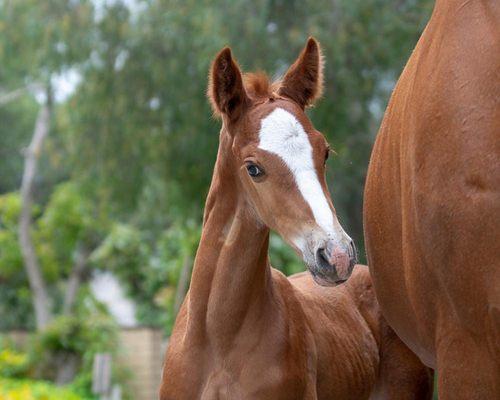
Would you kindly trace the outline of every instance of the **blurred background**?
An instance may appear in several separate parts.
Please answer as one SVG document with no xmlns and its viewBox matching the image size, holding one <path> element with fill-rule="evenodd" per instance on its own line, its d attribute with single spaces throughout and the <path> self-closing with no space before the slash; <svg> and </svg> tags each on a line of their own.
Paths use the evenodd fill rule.
<svg viewBox="0 0 500 400">
<path fill-rule="evenodd" d="M 263 70 L 278 78 L 294 60 L 310 34 L 322 43 L 326 61 L 324 98 L 309 113 L 315 127 L 325 134 L 337 154 L 329 159 L 328 182 L 341 223 L 357 244 L 364 262 L 362 227 L 362 192 L 370 152 L 388 97 L 432 10 L 432 0 L 184 0 L 180 1 L 130 0 L 0 0 L 0 399 L 94 399 L 113 391 L 112 398 L 153 399 L 156 393 L 165 343 L 189 284 L 191 268 L 199 237 L 203 207 L 216 155 L 220 122 L 213 119 L 205 94 L 208 69 L 214 54 L 228 44 L 245 71 Z M 303 264 L 276 235 L 271 240 L 271 264 L 288 274 L 303 270 Z M 98 383 L 92 375 L 110 376 Z"/>
</svg>

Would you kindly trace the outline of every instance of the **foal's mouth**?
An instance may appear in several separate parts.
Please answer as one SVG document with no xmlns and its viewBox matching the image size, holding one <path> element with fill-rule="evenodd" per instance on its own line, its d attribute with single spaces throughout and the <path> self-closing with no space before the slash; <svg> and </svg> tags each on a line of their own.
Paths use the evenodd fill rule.
<svg viewBox="0 0 500 400">
<path fill-rule="evenodd" d="M 312 276 L 314 281 L 319 285 L 324 287 L 328 287 L 337 286 L 347 281 L 347 279 L 340 279 L 337 275 L 335 271 L 332 271 L 332 275 L 326 271 L 320 266 L 315 265 L 313 266 L 308 266 L 309 271 Z"/>
</svg>

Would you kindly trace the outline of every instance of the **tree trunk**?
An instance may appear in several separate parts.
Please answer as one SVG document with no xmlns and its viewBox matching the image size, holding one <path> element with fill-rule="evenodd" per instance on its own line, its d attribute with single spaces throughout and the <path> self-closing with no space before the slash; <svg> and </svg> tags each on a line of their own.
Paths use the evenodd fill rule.
<svg viewBox="0 0 500 400">
<path fill-rule="evenodd" d="M 51 106 L 50 96 L 48 96 L 46 103 L 42 106 L 38 114 L 31 143 L 25 151 L 25 164 L 21 187 L 21 210 L 19 222 L 19 237 L 22 255 L 24 264 L 32 294 L 32 298 L 36 317 L 36 326 L 38 330 L 43 329 L 50 321 L 52 317 L 50 306 L 50 300 L 42 274 L 35 250 L 31 235 L 32 216 L 31 215 L 33 198 L 32 193 L 34 182 L 38 167 L 38 162 L 42 148 L 43 143 L 49 131 Z"/>
<path fill-rule="evenodd" d="M 192 263 L 190 255 L 186 255 L 181 271 L 175 297 L 174 306 L 174 312 L 176 316 L 181 306 L 185 296 L 187 292 Z"/>
<path fill-rule="evenodd" d="M 62 352 L 55 356 L 55 367 L 56 371 L 55 381 L 57 385 L 67 385 L 73 381 L 78 371 L 81 361 L 80 357 L 76 354 L 72 353 L 66 353 Z"/>
<path fill-rule="evenodd" d="M 81 284 L 85 270 L 87 265 L 87 261 L 90 254 L 89 250 L 83 246 L 77 246 L 75 263 L 72 269 L 70 277 L 69 277 L 65 294 L 63 305 L 63 314 L 67 315 L 71 313 L 74 303 L 75 303 L 79 288 Z"/>
</svg>

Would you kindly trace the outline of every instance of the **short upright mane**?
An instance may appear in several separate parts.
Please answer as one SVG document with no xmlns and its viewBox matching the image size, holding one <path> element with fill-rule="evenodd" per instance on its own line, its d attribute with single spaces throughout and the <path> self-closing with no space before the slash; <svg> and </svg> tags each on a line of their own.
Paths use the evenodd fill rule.
<svg viewBox="0 0 500 400">
<path fill-rule="evenodd" d="M 261 71 L 254 73 L 245 73 L 243 76 L 244 86 L 247 93 L 251 98 L 258 99 L 273 97 L 277 96 L 277 91 L 279 87 L 280 82 L 271 82 L 267 74 Z"/>
</svg>

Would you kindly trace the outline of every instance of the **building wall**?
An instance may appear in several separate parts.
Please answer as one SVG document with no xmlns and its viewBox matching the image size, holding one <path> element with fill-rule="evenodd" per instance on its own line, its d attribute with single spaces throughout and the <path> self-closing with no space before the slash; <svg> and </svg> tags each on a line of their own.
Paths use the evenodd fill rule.
<svg viewBox="0 0 500 400">
<path fill-rule="evenodd" d="M 131 380 L 129 384 L 135 400 L 157 400 L 163 360 L 162 343 L 162 337 L 160 329 L 143 328 L 121 329 L 120 336 L 122 352 L 117 361 L 126 367 L 132 374 Z"/>
<path fill-rule="evenodd" d="M 125 367 L 131 374 L 129 385 L 134 400 L 156 400 L 158 397 L 158 393 L 165 347 L 162 342 L 162 337 L 161 330 L 157 329 L 142 327 L 135 328 L 122 328 L 119 333 L 119 338 L 121 346 L 121 352 L 114 361 Z M 25 343 L 29 333 L 24 331 L 11 331 L 6 334 L 16 343 L 21 346 Z"/>
</svg>

